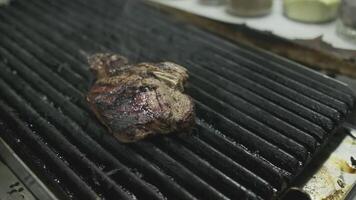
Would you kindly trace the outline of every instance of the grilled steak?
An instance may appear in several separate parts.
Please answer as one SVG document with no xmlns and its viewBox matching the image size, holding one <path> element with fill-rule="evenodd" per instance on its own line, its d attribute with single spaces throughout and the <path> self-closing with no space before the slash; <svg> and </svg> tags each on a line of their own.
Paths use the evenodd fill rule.
<svg viewBox="0 0 356 200">
<path fill-rule="evenodd" d="M 187 70 L 183 67 L 170 62 L 129 64 L 127 59 L 119 55 L 106 53 L 104 54 L 95 54 L 89 58 L 89 64 L 96 77 L 96 81 L 90 90 L 87 96 L 87 100 L 97 117 L 109 130 L 117 139 L 123 142 L 131 142 L 139 140 L 151 135 L 164 134 L 181 131 L 189 131 L 194 123 L 195 114 L 193 101 L 190 97 L 183 93 L 185 83 L 188 77 Z"/>
</svg>

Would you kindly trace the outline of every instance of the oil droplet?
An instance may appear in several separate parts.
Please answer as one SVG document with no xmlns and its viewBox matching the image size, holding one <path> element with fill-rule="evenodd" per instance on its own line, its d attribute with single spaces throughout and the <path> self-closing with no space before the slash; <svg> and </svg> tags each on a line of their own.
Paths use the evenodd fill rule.
<svg viewBox="0 0 356 200">
<path fill-rule="evenodd" d="M 48 100 L 47 96 L 45 95 L 44 94 L 41 98 L 41 100 L 47 102 Z"/>
</svg>

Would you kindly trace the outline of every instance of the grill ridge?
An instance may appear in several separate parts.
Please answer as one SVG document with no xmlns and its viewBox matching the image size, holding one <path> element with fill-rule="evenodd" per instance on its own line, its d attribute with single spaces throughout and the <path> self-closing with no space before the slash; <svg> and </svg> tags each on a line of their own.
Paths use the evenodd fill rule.
<svg viewBox="0 0 356 200">
<path fill-rule="evenodd" d="M 5 24 L 2 22 L 0 22 L 0 28 L 3 34 L 4 33 L 5 33 L 7 37 L 11 38 L 12 42 L 18 43 L 22 45 L 27 49 L 32 48 L 34 54 L 35 52 L 35 57 L 40 60 L 48 66 L 51 66 L 51 68 L 57 67 L 58 73 L 63 76 L 67 76 L 67 79 L 71 82 L 78 82 L 80 83 L 75 86 L 79 87 L 82 85 L 84 85 L 85 81 L 81 74 L 78 74 L 72 70 L 72 68 L 65 67 L 59 60 L 51 55 L 46 54 L 46 52 L 37 45 L 30 40 L 26 39 L 26 37 L 19 32 L 15 32 L 17 30 L 10 26 Z M 60 70 L 58 70 L 59 67 Z"/>
<path fill-rule="evenodd" d="M 236 63 L 240 63 L 241 66 L 248 69 L 246 65 L 253 66 L 254 71 L 258 72 L 267 76 L 269 80 L 270 80 L 291 88 L 297 92 L 303 94 L 303 95 L 334 109 L 338 109 L 343 108 L 343 110 L 337 110 L 343 114 L 346 114 L 347 108 L 350 104 L 346 104 L 339 100 L 342 95 L 344 99 L 347 98 L 347 95 L 337 93 L 337 96 L 328 96 L 324 93 L 319 91 L 315 89 L 311 86 L 305 86 L 302 82 L 298 82 L 292 79 L 285 76 L 277 71 L 272 73 L 271 71 L 264 69 L 260 66 L 251 61 L 245 60 L 242 56 L 236 55 L 240 59 L 233 59 Z M 217 54 L 213 55 L 220 57 L 223 55 Z"/>
<path fill-rule="evenodd" d="M 76 172 L 92 173 L 96 176 L 98 181 L 104 182 L 100 184 L 106 185 L 104 189 L 110 188 L 111 191 L 105 190 L 100 193 L 109 193 L 117 196 L 123 199 L 131 199 L 127 194 L 110 179 L 94 164 L 89 160 L 75 147 L 66 140 L 56 128 L 48 124 L 45 119 L 38 115 L 33 109 L 28 109 L 26 106 L 27 113 L 24 117 L 32 119 L 31 124 L 39 124 L 45 135 L 46 141 L 50 141 L 52 145 L 59 149 L 58 152 L 63 152 L 67 159 L 67 161 L 70 160 L 70 162 L 76 162 L 77 165 L 73 164 L 70 166 L 84 166 L 87 168 L 78 170 Z M 30 139 L 37 141 L 39 146 L 46 146 L 41 140 L 40 138 L 27 130 L 20 130 L 26 132 L 26 134 L 31 134 L 33 138 Z M 15 123 L 19 126 L 21 126 L 20 122 Z M 80 176 L 85 176 L 85 173 Z M 46 152 L 49 151 L 47 147 Z M 1 105 L 4 107 L 3 102 Z M 82 183 L 84 186 L 86 185 Z"/>
<path fill-rule="evenodd" d="M 167 138 L 160 140 L 156 143 L 160 148 L 162 147 L 166 149 L 170 148 L 169 154 L 175 157 L 182 162 L 188 163 L 188 165 L 194 166 L 195 172 L 193 173 L 199 174 L 203 174 L 200 176 L 208 177 L 211 179 L 210 184 L 217 188 L 223 190 L 224 194 L 228 194 L 232 192 L 224 186 L 230 185 L 225 182 L 232 179 L 242 183 L 251 190 L 261 195 L 268 194 L 264 196 L 273 196 L 273 187 L 264 180 L 237 163 L 236 163 L 231 160 L 222 160 L 226 159 L 223 154 L 219 153 L 212 147 L 202 141 L 197 139 L 196 137 L 192 137 L 192 140 L 196 140 L 201 148 L 202 149 L 194 148 L 195 152 L 190 151 L 189 146 L 184 147 L 184 142 L 178 144 L 173 142 Z M 218 176 L 209 174 L 208 170 L 204 170 L 207 168 L 212 168 L 212 167 L 224 169 L 226 175 L 222 173 L 218 173 Z M 256 180 L 253 184 L 248 180 L 254 179 Z M 239 174 L 245 174 L 247 177 L 240 177 Z M 261 186 L 261 191 L 256 190 L 256 185 L 258 189 Z M 222 165 L 219 161 L 224 161 L 221 163 L 226 163 L 226 165 Z M 199 159 L 198 155 L 199 156 L 203 159 Z M 192 157 L 188 155 L 194 155 Z"/>
<path fill-rule="evenodd" d="M 199 39 L 200 39 L 200 38 L 199 37 Z M 330 124 L 330 126 L 331 126 L 331 125 Z"/>
<path fill-rule="evenodd" d="M 194 73 L 190 72 L 190 75 L 201 82 L 205 82 L 199 85 L 199 87 L 208 87 L 208 85 L 219 90 L 226 90 L 226 92 L 235 95 L 239 97 L 243 100 L 259 108 L 260 109 L 270 113 L 277 118 L 281 120 L 287 121 L 290 125 L 302 130 L 312 136 L 318 140 L 323 136 L 318 135 L 321 133 L 324 133 L 324 131 L 321 127 L 306 120 L 295 114 L 272 102 L 267 102 L 267 100 L 262 97 L 247 90 L 231 82 L 227 81 L 227 85 L 226 83 L 224 89 L 220 84 L 208 82 L 208 81 L 197 76 Z M 300 124 L 296 124 L 295 121 L 302 121 L 302 125 Z"/>
<path fill-rule="evenodd" d="M 77 62 L 71 58 L 68 54 L 64 56 L 60 57 L 63 53 L 66 54 L 65 52 L 60 52 L 55 49 L 59 47 L 57 46 L 53 46 L 50 42 L 46 42 L 46 40 L 40 40 L 43 39 L 37 36 L 39 35 L 35 34 L 31 34 L 31 29 L 25 29 L 21 26 L 18 26 L 16 22 L 14 24 L 10 24 L 9 28 L 13 28 L 10 26 L 17 27 L 15 28 L 22 30 L 20 31 L 24 31 L 24 33 L 18 33 L 24 35 L 24 34 L 31 35 L 30 39 L 31 38 L 36 38 L 38 42 L 41 46 L 45 46 L 49 48 L 52 51 L 56 53 L 55 56 L 58 57 L 59 55 L 59 59 L 61 59 L 65 58 L 65 60 L 70 62 L 72 66 L 83 66 L 81 67 L 73 67 L 66 70 L 71 71 L 76 77 L 74 78 L 79 79 L 84 79 L 89 80 L 90 72 L 89 74 L 89 69 L 85 68 L 82 63 Z M 53 60 L 49 61 L 48 58 L 40 58 L 42 59 L 46 59 L 43 61 L 48 62 L 52 62 L 49 66 L 57 65 L 57 61 Z M 1 16 L 13 22 L 14 20 L 5 15 Z M 9 33 L 10 35 L 9 34 L 10 38 L 12 36 L 16 38 L 17 34 L 13 35 Z M 17 16 L 17 12 L 10 12 L 15 16 Z M 26 39 L 27 43 L 32 40 L 30 40 Z M 38 49 L 40 48 L 36 48 L 36 45 L 34 45 L 34 48 Z M 77 70 L 76 73 L 72 71 Z M 4 32 L 7 33 L 6 29 Z M 13 10 L 8 10 L 11 11 Z M 80 80 L 83 81 L 85 80 Z"/>
<path fill-rule="evenodd" d="M 332 91 L 338 93 L 334 97 L 336 101 L 339 97 L 340 99 L 340 95 L 344 97 L 343 101 L 344 100 L 347 99 L 347 102 L 349 106 L 351 106 L 353 105 L 353 101 L 351 96 L 350 95 L 346 95 L 343 93 L 338 92 L 335 90 L 331 90 Z M 232 56 L 239 58 L 239 60 L 235 59 L 236 63 L 242 62 L 244 63 L 248 62 L 248 63 L 252 64 L 254 63 L 250 60 L 247 60 L 242 57 L 238 54 L 235 54 L 233 55 L 225 49 L 218 49 L 220 50 L 227 54 L 229 54 Z M 222 56 L 221 53 L 212 53 L 213 56 Z M 312 90 L 315 92 L 321 94 L 316 90 L 315 90 L 312 88 L 307 88 L 303 87 L 308 90 Z M 296 85 L 302 85 L 305 83 L 303 82 L 293 82 L 298 84 Z M 207 41 L 204 41 L 207 44 L 211 45 L 215 43 L 210 42 L 208 44 Z M 281 75 L 279 74 L 274 72 L 268 71 L 269 73 L 273 73 L 277 75 Z M 275 67 L 279 65 L 267 65 L 275 68 Z M 262 68 L 258 68 L 261 70 L 259 71 L 263 70 L 267 72 L 267 71 Z M 325 95 L 322 97 L 329 98 L 329 96 L 325 96 Z M 343 104 L 343 102 L 339 101 L 337 102 Z M 288 78 L 290 79 L 294 77 L 292 76 Z M 322 89 L 326 89 L 326 87 L 322 87 Z M 200 37 L 198 39 L 203 41 Z M 330 89 L 330 88 L 326 90 L 329 90 L 328 92 L 330 92 Z M 334 106 L 334 104 L 329 104 L 332 106 Z M 171 27 L 168 28 L 176 28 L 171 26 Z M 257 67 L 259 66 L 257 65 L 253 65 Z M 239 47 L 234 47 L 235 49 Z M 317 86 L 321 84 L 316 84 Z M 321 96 L 317 96 L 315 97 L 319 97 Z M 254 55 L 255 57 L 257 56 L 255 55 Z M 163 21 L 158 21 L 161 22 Z M 331 102 L 326 102 L 329 103 Z M 288 70 L 287 68 L 286 70 Z M 274 80 L 273 78 L 272 80 Z M 349 90 L 348 92 L 350 92 Z M 238 61 L 240 62 L 237 62 Z"/>
<path fill-rule="evenodd" d="M 61 123 L 57 121 L 61 120 L 66 121 L 66 125 L 60 128 L 65 129 L 61 131 L 64 132 L 69 133 L 73 130 L 77 130 L 76 133 L 81 133 L 80 128 L 75 124 L 69 120 L 63 119 L 60 117 L 61 113 L 52 108 L 52 111 L 50 111 L 50 106 L 45 107 L 47 108 L 42 108 L 38 103 L 42 102 L 37 102 L 32 98 L 37 98 L 41 95 L 37 95 L 31 88 L 27 87 L 23 87 L 27 83 L 22 82 L 20 78 L 15 78 L 11 77 L 11 73 L 7 73 L 3 78 L 8 78 L 8 80 L 16 80 L 16 82 L 12 82 L 11 85 L 19 87 L 17 89 L 21 91 L 21 93 L 27 96 L 27 98 L 30 98 L 33 106 L 36 106 L 37 110 L 43 109 L 41 111 L 42 115 L 47 115 L 47 119 L 52 119 L 51 121 L 56 123 L 56 125 Z M 106 163 L 110 163 L 111 161 L 115 161 L 116 159 L 107 153 L 97 145 L 95 145 L 93 140 L 91 140 L 84 132 L 80 135 L 83 137 L 76 138 L 72 135 L 71 139 L 79 140 L 83 140 L 80 142 L 86 142 L 86 145 L 81 145 L 84 150 L 83 146 L 91 147 L 95 147 L 94 151 L 90 151 L 88 155 L 93 154 L 99 153 L 103 159 L 103 160 L 107 160 Z M 115 168 L 121 169 L 122 175 L 127 176 L 132 176 L 127 181 L 134 181 L 136 186 L 139 185 L 143 186 L 141 181 L 134 176 L 129 174 L 129 170 L 122 164 L 117 161 L 115 163 L 111 163 L 112 165 L 116 165 Z M 148 189 L 147 197 L 149 195 L 155 199 L 158 199 L 155 193 L 150 194 L 151 190 Z M 5 71 L 2 71 L 2 75 L 5 75 Z M 61 106 L 61 108 L 65 108 L 65 106 Z M 68 129 L 67 126 L 71 126 Z M 59 118 L 60 119 L 53 119 L 55 118 Z M 84 140 L 86 138 L 89 140 Z M 99 158 L 101 157 L 96 157 Z"/>
<path fill-rule="evenodd" d="M 219 80 L 229 83 L 234 86 L 233 82 L 234 82 L 244 87 L 249 91 L 256 94 L 269 101 L 273 102 L 279 106 L 289 110 L 294 113 L 309 120 L 311 122 L 317 125 L 321 126 L 326 130 L 332 130 L 332 121 L 328 118 L 312 110 L 294 102 L 291 100 L 261 85 L 257 84 L 250 80 L 236 74 L 236 79 L 232 80 L 224 77 L 217 73 Z M 216 72 L 207 70 L 200 73 L 202 74 L 204 73 L 209 74 L 213 74 Z M 322 134 L 317 136 L 322 139 Z M 223 87 L 224 85 L 219 83 L 219 86 Z M 202 64 L 203 68 L 207 64 Z M 310 115 L 311 112 L 314 115 Z M 193 68 L 190 70 L 194 70 Z M 268 91 L 268 93 L 265 92 Z"/>
<path fill-rule="evenodd" d="M 75 108 L 71 108 L 71 107 L 67 105 L 68 106 L 61 106 L 66 108 L 69 107 L 69 108 L 67 109 L 72 110 Z M 45 91 L 49 91 L 48 87 Z"/>
<path fill-rule="evenodd" d="M 209 185 L 206 181 L 202 180 L 199 176 L 195 174 L 189 169 L 185 166 L 178 162 L 167 154 L 155 146 L 147 142 L 142 142 L 138 145 L 132 145 L 134 146 L 133 150 L 138 152 L 145 157 L 153 162 L 161 169 L 172 175 L 177 182 L 181 183 L 187 187 L 196 189 L 191 192 L 202 198 L 213 199 L 229 199 L 224 195 L 222 194 L 214 188 Z"/>
<path fill-rule="evenodd" d="M 309 134 L 290 124 L 286 123 L 278 117 L 270 114 L 263 109 L 256 105 L 249 102 L 242 98 L 238 98 L 231 93 L 230 91 L 226 91 L 222 88 L 214 85 L 205 80 L 199 78 L 191 73 L 190 74 L 194 79 L 190 82 L 195 83 L 193 87 L 198 87 L 203 90 L 208 92 L 217 91 L 215 97 L 226 103 L 227 103 L 237 109 L 241 109 L 244 113 L 248 113 L 252 117 L 257 119 L 265 124 L 271 123 L 270 127 L 287 135 L 287 136 L 304 145 L 309 149 L 315 149 L 317 145 L 313 137 Z M 259 116 L 269 116 L 270 122 Z M 277 123 L 280 127 L 276 126 Z"/>
<path fill-rule="evenodd" d="M 247 148 L 240 145 L 236 143 L 233 139 L 229 138 L 216 130 L 212 131 L 210 127 L 206 124 L 200 120 L 197 121 L 198 126 L 199 138 L 200 140 L 210 144 L 215 144 L 214 147 L 220 152 L 226 156 L 239 163 L 246 166 L 246 168 L 251 170 L 254 173 L 258 174 L 266 180 L 276 188 L 280 189 L 284 187 L 283 178 L 290 177 L 290 173 L 274 165 L 264 158 L 260 156 L 260 157 L 251 156 L 252 153 L 247 150 Z M 195 147 L 195 140 L 191 140 L 184 138 L 180 138 L 185 142 L 183 145 Z M 257 170 L 256 166 L 257 166 L 264 170 Z"/>
<path fill-rule="evenodd" d="M 320 113 L 332 119 L 336 120 L 340 119 L 340 114 L 334 109 L 317 101 L 306 96 L 299 92 L 287 87 L 283 84 L 276 82 L 249 69 L 244 69 L 235 63 L 231 61 L 226 61 L 225 66 L 230 66 L 230 68 L 235 70 L 225 69 L 232 73 L 237 73 L 249 79 L 257 82 L 258 84 L 263 85 L 268 88 L 277 93 L 282 94 L 288 97 L 289 99 L 294 101 L 319 113 Z M 333 103 L 337 104 L 336 102 Z M 341 105 L 344 106 L 344 104 Z M 346 108 L 345 111 L 346 114 Z"/>
<path fill-rule="evenodd" d="M 73 189 L 77 189 L 82 196 L 88 199 L 96 199 L 97 195 L 81 180 L 80 179 L 74 172 L 65 166 L 64 162 L 60 161 L 60 159 L 51 151 L 44 144 L 40 143 L 40 140 L 34 140 L 39 148 L 46 148 L 39 151 L 48 153 L 47 155 L 54 164 L 55 165 L 59 166 L 58 168 L 67 179 L 69 176 L 70 178 L 74 183 L 70 184 L 76 187 Z M 26 133 L 25 138 L 26 139 L 30 139 L 29 136 L 31 134 L 31 130 L 28 130 L 28 128 L 22 126 L 23 124 L 19 122 L 15 124 L 21 129 L 20 133 Z M 0 105 L 0 109 L 4 109 L 4 113 L 13 113 L 1 103 Z M 0 86 L 4 86 L 4 82 L 0 79 Z M 10 115 L 11 119 L 16 119 L 16 117 Z M 16 99 L 11 99 L 14 100 Z"/>
<path fill-rule="evenodd" d="M 329 126 L 330 127 L 331 127 L 330 123 Z M 146 44 L 145 43 L 145 45 L 146 45 Z M 147 43 L 147 45 L 148 45 L 148 44 Z"/>
<path fill-rule="evenodd" d="M 266 158 L 272 163 L 277 166 L 289 172 L 295 172 L 299 163 L 294 157 L 287 153 L 282 151 L 279 147 L 267 142 L 261 138 L 245 129 L 239 126 L 223 116 L 221 114 L 217 113 L 210 108 L 203 104 L 195 100 L 197 112 L 203 113 L 199 116 L 212 125 L 214 123 L 215 127 L 222 132 L 227 136 L 247 146 L 248 146 L 249 150 Z M 265 150 L 260 152 L 259 149 L 263 149 Z M 238 132 L 240 134 L 234 134 Z"/>
<path fill-rule="evenodd" d="M 303 67 L 295 67 L 298 66 L 303 66 L 283 58 L 277 58 L 273 56 L 270 56 L 268 52 L 264 52 L 265 56 L 258 54 L 253 54 L 248 51 L 249 47 L 244 47 L 247 49 L 243 49 L 237 46 L 225 41 L 219 40 L 228 46 L 224 49 L 219 48 L 217 49 L 224 51 L 224 54 L 232 57 L 236 62 L 239 58 L 243 59 L 243 56 L 249 57 L 256 61 L 264 62 L 265 66 L 270 67 L 274 71 L 298 82 L 298 83 L 320 91 L 326 95 L 330 95 L 334 98 L 345 102 L 349 107 L 353 107 L 354 103 L 353 93 L 351 89 L 347 87 L 344 83 L 339 82 L 335 80 L 331 80 L 331 78 L 325 75 L 321 76 L 313 70 Z M 213 37 L 208 36 L 211 40 L 215 41 L 218 39 Z M 197 32 L 203 32 L 198 29 L 193 29 Z M 205 42 L 207 44 L 214 44 L 214 42 L 207 43 L 207 39 Z M 286 67 L 289 65 L 293 65 L 293 67 Z M 264 59 L 267 57 L 269 59 Z"/>
<path fill-rule="evenodd" d="M 216 103 L 207 105 L 210 107 L 214 107 L 214 111 L 220 114 L 224 113 L 224 116 L 234 122 L 239 122 L 237 124 L 253 133 L 253 134 L 258 135 L 261 139 L 271 143 L 277 146 L 282 150 L 290 155 L 292 154 L 288 152 L 292 152 L 300 159 L 305 160 L 307 155 L 304 148 L 299 144 L 275 131 L 274 130 L 262 125 L 259 122 L 248 116 L 243 114 L 239 115 L 240 112 L 238 110 L 231 107 L 221 106 L 225 104 L 220 102 Z M 202 92 L 204 95 L 204 100 L 208 98 L 212 98 L 212 96 L 205 92 L 191 86 L 192 92 L 199 97 Z M 199 103 L 200 102 L 206 105 L 209 103 L 200 99 Z M 230 111 L 234 111 L 234 116 L 231 116 Z M 253 122 L 254 126 L 251 126 L 250 120 Z M 274 137 L 268 137 L 268 135 L 272 135 Z"/>
</svg>

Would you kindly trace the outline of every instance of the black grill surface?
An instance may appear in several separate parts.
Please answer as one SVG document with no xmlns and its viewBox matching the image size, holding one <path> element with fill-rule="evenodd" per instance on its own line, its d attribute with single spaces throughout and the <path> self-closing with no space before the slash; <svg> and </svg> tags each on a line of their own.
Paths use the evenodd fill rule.
<svg viewBox="0 0 356 200">
<path fill-rule="evenodd" d="M 176 22 L 165 15 L 139 1 L 99 0 L 50 0 L 18 1 L 0 9 L 0 89 L 1 137 L 7 141 L 45 183 L 62 199 L 275 199 L 286 189 L 315 155 L 351 110 L 354 102 L 353 96 L 348 88 L 340 83 L 311 71 L 297 64 L 267 53 L 238 46 L 196 28 Z M 196 127 L 191 135 L 183 134 L 175 136 L 158 137 L 132 144 L 122 144 L 113 139 L 97 121 L 85 102 L 85 95 L 93 78 L 87 66 L 86 57 L 92 53 L 109 51 L 121 53 L 133 62 L 144 61 L 173 61 L 188 68 L 190 75 L 187 91 L 195 100 L 198 119 Z"/>
</svg>

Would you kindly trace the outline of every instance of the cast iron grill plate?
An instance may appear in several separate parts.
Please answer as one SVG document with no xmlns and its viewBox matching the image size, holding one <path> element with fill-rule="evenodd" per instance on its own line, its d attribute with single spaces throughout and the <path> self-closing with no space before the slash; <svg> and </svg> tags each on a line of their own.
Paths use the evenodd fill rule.
<svg viewBox="0 0 356 200">
<path fill-rule="evenodd" d="M 264 52 L 236 45 L 191 26 L 179 23 L 139 1 L 109 0 L 105 1 L 93 0 L 50 0 L 18 1 L 0 9 L 0 87 L 1 137 L 6 140 L 45 183 L 62 199 L 276 199 L 290 184 L 319 150 L 352 109 L 354 100 L 350 90 L 344 85 L 287 60 Z M 143 61 L 172 61 L 189 68 L 190 78 L 186 91 L 195 99 L 198 119 L 196 127 L 191 135 L 183 134 L 155 138 L 132 144 L 121 144 L 110 136 L 93 115 L 85 101 L 85 95 L 92 79 L 85 57 L 96 52 L 119 52 L 134 62 Z"/>
</svg>

